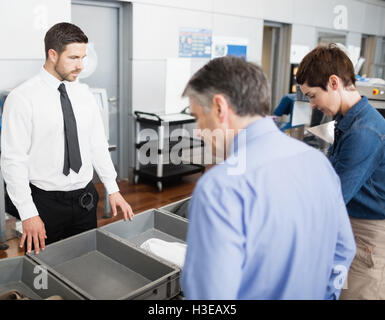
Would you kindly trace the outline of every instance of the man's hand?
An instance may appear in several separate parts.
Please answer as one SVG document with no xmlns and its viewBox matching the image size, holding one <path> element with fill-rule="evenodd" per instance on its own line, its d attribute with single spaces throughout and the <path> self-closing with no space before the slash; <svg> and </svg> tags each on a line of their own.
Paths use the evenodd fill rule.
<svg viewBox="0 0 385 320">
<path fill-rule="evenodd" d="M 43 222 L 39 216 L 34 216 L 34 217 L 27 219 L 22 222 L 23 234 L 20 243 L 20 248 L 24 247 L 25 240 L 27 239 L 27 252 L 30 253 L 32 249 L 32 243 L 33 241 L 35 253 L 39 255 L 40 249 L 45 250 L 45 239 L 47 239 L 45 227 Z"/>
<path fill-rule="evenodd" d="M 119 206 L 123 212 L 124 216 L 124 220 L 126 221 L 129 219 L 132 221 L 134 215 L 132 210 L 130 206 L 124 199 L 120 193 L 121 192 L 117 192 L 110 195 L 109 194 L 109 199 L 112 211 L 114 217 L 117 216 L 117 206 Z"/>
</svg>

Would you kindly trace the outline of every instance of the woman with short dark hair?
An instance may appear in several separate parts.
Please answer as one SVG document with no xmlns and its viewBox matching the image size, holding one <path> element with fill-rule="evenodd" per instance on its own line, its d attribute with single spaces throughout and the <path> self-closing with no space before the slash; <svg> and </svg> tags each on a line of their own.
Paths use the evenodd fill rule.
<svg viewBox="0 0 385 320">
<path fill-rule="evenodd" d="M 384 146 L 385 132 L 385 120 L 375 108 L 369 104 L 367 97 L 361 97 L 355 86 L 355 77 L 353 65 L 348 56 L 334 44 L 327 47 L 321 46 L 316 48 L 305 57 L 299 66 L 296 77 L 303 93 L 309 98 L 311 106 L 320 110 L 328 116 L 335 116 L 335 136 L 334 143 L 329 150 L 329 158 L 341 181 L 341 187 L 355 237 L 357 248 L 356 256 L 350 268 L 347 285 L 347 289 L 342 291 L 340 299 L 385 299 L 385 281 L 382 274 L 385 267 L 385 150 Z"/>
</svg>

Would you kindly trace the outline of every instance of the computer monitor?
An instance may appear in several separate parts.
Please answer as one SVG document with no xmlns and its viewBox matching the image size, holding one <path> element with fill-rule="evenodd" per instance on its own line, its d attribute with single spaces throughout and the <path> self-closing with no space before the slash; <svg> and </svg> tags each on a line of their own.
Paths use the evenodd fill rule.
<svg viewBox="0 0 385 320">
<path fill-rule="evenodd" d="M 90 89 L 94 96 L 100 108 L 100 110 L 103 122 L 107 141 L 109 140 L 109 109 L 107 95 L 106 89 L 100 88 L 90 88 Z"/>
</svg>

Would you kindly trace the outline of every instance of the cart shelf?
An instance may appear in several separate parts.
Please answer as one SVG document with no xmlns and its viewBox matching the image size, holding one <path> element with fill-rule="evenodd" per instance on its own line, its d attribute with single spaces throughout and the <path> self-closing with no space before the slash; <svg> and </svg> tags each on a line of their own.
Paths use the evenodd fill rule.
<svg viewBox="0 0 385 320">
<path fill-rule="evenodd" d="M 172 127 L 181 126 L 195 122 L 195 118 L 184 111 L 182 113 L 166 115 L 161 115 L 150 113 L 135 111 L 136 121 L 136 155 L 134 175 L 134 180 L 137 184 L 140 177 L 156 182 L 159 191 L 163 190 L 163 182 L 180 177 L 202 172 L 206 169 L 203 165 L 203 150 L 201 150 L 202 158 L 202 165 L 183 162 L 180 164 L 168 164 L 164 163 L 165 155 L 170 154 L 174 151 L 180 152 L 185 149 L 204 148 L 204 144 L 203 140 L 190 137 L 179 136 L 177 140 L 172 135 Z M 157 159 L 156 164 L 144 165 L 140 164 L 140 153 L 143 146 L 148 147 L 146 156 L 152 150 L 157 150 Z M 142 126 L 146 129 L 150 127 L 157 131 L 157 139 L 141 141 L 141 132 Z M 167 125 L 170 129 L 170 137 L 165 136 L 165 129 Z"/>
</svg>

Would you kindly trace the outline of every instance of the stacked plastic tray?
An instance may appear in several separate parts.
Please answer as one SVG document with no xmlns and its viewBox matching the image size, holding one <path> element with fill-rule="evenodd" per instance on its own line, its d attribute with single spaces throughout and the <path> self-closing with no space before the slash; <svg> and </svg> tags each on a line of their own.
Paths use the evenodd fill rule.
<svg viewBox="0 0 385 320">
<path fill-rule="evenodd" d="M 53 295 L 58 295 L 65 299 L 113 300 L 134 299 L 149 299 L 158 300 L 173 299 L 182 293 L 179 283 L 181 268 L 175 264 L 151 253 L 140 247 L 143 242 L 153 238 L 171 242 L 185 243 L 187 234 L 188 221 L 176 215 L 153 209 L 136 215 L 132 221 L 121 220 L 98 229 L 95 229 L 49 245 L 37 255 L 33 253 L 22 257 L 0 260 L 0 295 L 6 291 L 14 289 L 33 299 L 44 299 Z M 47 285 L 48 290 L 36 290 L 37 266 L 41 266 L 47 273 L 48 278 Z"/>
<path fill-rule="evenodd" d="M 183 218 L 188 219 L 188 208 L 191 197 L 184 199 L 159 208 L 160 211 L 177 215 Z"/>
<path fill-rule="evenodd" d="M 0 295 L 6 292 L 13 291 L 17 291 L 23 295 L 31 299 L 36 300 L 46 299 L 53 296 L 59 296 L 65 300 L 83 300 L 84 298 L 44 269 L 39 267 L 39 265 L 24 255 L 20 257 L 4 259 L 0 260 Z"/>
<path fill-rule="evenodd" d="M 135 246 L 139 250 L 148 253 L 140 248 L 141 244 L 150 239 L 157 239 L 169 242 L 185 243 L 186 241 L 188 224 L 187 220 L 175 215 L 153 209 L 151 209 L 135 216 L 133 223 L 126 222 L 122 220 L 105 226 L 100 229 L 111 236 L 117 237 L 121 241 L 129 245 Z"/>
</svg>

